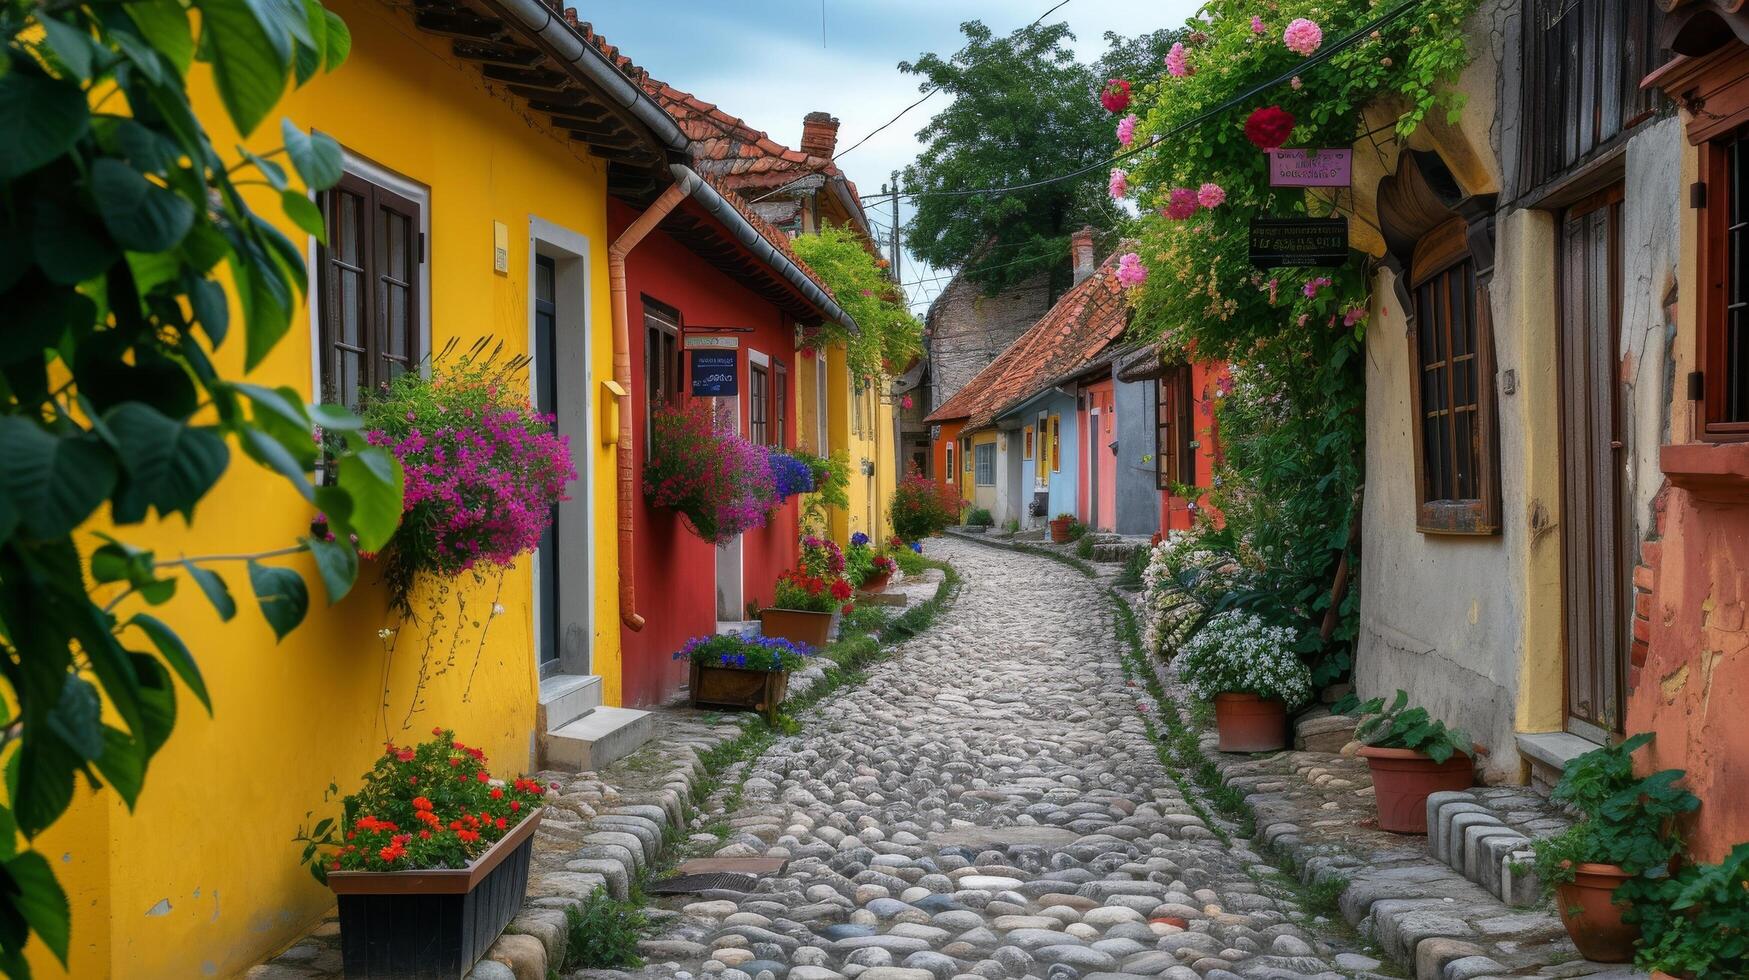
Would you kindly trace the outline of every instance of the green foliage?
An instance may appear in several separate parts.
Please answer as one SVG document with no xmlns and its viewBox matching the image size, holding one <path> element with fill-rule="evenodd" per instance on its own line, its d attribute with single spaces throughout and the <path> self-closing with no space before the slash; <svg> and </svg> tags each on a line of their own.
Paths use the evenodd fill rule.
<svg viewBox="0 0 1749 980">
<path fill-rule="evenodd" d="M 938 483 L 913 470 L 900 481 L 892 498 L 890 510 L 895 535 L 905 541 L 918 541 L 957 523 L 965 503 L 954 485 Z"/>
<path fill-rule="evenodd" d="M 1112 231 L 1124 222 L 1123 212 L 1106 193 L 1107 169 L 1096 165 L 1113 155 L 1116 118 L 1101 107 L 1096 94 L 1108 77 L 1135 77 L 1159 65 L 1174 36 L 1160 31 L 1127 41 L 1108 34 L 1108 53 L 1093 66 L 1077 62 L 1070 46 L 1075 38 L 1064 23 L 1037 24 L 999 36 L 978 20 L 961 24 L 967 44 L 954 55 L 927 54 L 899 69 L 918 76 L 920 88 L 939 88 L 950 101 L 918 134 L 924 149 L 903 176 L 906 192 L 934 192 L 1010 185 L 1091 167 L 1085 175 L 1016 193 L 919 197 L 915 214 L 907 224 L 907 244 L 921 259 L 938 268 L 965 267 L 969 277 L 992 293 L 1045 271 L 1052 274 L 1056 288 L 1068 287 L 1069 236 L 1084 225 Z"/>
<path fill-rule="evenodd" d="M 1020 529 L 1020 524 L 1019 519 L 1011 518 L 1003 523 L 1003 530 L 1010 534 L 1017 533 Z"/>
<path fill-rule="evenodd" d="M 1749 977 L 1749 842 L 1736 845 L 1720 865 L 1690 864 L 1665 881 L 1655 883 L 1642 878 L 1634 881 L 1633 907 L 1623 916 L 1640 924 L 1643 934 L 1635 961 L 1640 968 L 1686 977 Z"/>
<path fill-rule="evenodd" d="M 598 888 L 581 907 L 572 906 L 566 909 L 567 943 L 563 969 L 566 973 L 586 969 L 638 969 L 644 962 L 637 945 L 652 928 L 648 913 L 639 903 L 612 898 L 604 889 Z"/>
<path fill-rule="evenodd" d="M 1114 584 L 1121 588 L 1133 591 L 1140 590 L 1143 585 L 1143 575 L 1149 563 L 1152 552 L 1147 548 L 1137 547 L 1130 552 Z"/>
<path fill-rule="evenodd" d="M 854 335 L 841 325 L 828 323 L 815 335 L 816 341 L 844 342 L 847 346 L 847 364 L 854 379 L 872 383 L 884 374 L 902 370 L 922 349 L 922 323 L 909 312 L 892 280 L 858 235 L 847 228 L 827 226 L 817 234 L 801 236 L 791 242 L 797 254 L 827 284 L 840 305 L 858 325 Z"/>
<path fill-rule="evenodd" d="M 831 508 L 849 508 L 848 488 L 849 474 L 848 456 L 841 451 L 825 457 L 813 455 L 801 450 L 796 450 L 791 453 L 810 467 L 814 480 L 814 491 L 802 496 L 800 506 L 799 523 L 802 533 L 823 536 L 829 534 L 829 518 Z"/>
<path fill-rule="evenodd" d="M 1092 538 L 1086 535 L 1083 528 L 1083 533 L 1077 537 L 1071 530 L 1072 539 L 1076 541 L 1075 552 L 1076 556 L 1084 560 L 1092 560 L 1094 553 L 1094 543 Z"/>
<path fill-rule="evenodd" d="M 1075 521 L 1070 524 L 1068 531 L 1068 537 L 1070 541 L 1080 542 L 1088 534 L 1089 528 L 1078 521 Z M 1089 554 L 1080 556 L 1084 558 L 1090 557 L 1091 553 L 1089 543 Z"/>
<path fill-rule="evenodd" d="M 1447 728 L 1443 722 L 1433 718 L 1424 707 L 1408 708 L 1408 694 L 1399 689 L 1388 709 L 1382 697 L 1363 702 L 1346 713 L 1366 716 L 1356 727 L 1355 737 L 1369 746 L 1404 749 L 1421 752 L 1437 763 L 1443 763 L 1456 754 L 1469 755 L 1472 749 L 1471 740 L 1462 730 Z"/>
<path fill-rule="evenodd" d="M 1642 733 L 1613 746 L 1601 747 L 1569 761 L 1552 796 L 1581 815 L 1581 821 L 1562 834 L 1536 842 L 1536 869 L 1546 888 L 1573 879 L 1572 865 L 1585 862 L 1618 865 L 1630 874 L 1661 878 L 1667 873 L 1667 865 L 1681 850 L 1682 843 L 1674 819 L 1698 808 L 1700 800 L 1678 784 L 1686 773 L 1671 768 L 1642 777 L 1635 775 L 1632 754 L 1653 740 L 1651 733 Z"/>
<path fill-rule="evenodd" d="M 316 1 L 272 4 L 216 0 L 38 4 L 0 3 L 0 133 L 0 308 L 8 312 L 0 352 L 0 658 L 8 806 L 0 807 L 0 974 L 29 977 L 23 949 L 33 933 L 64 964 L 71 940 L 68 905 L 50 863 L 15 840 L 36 838 L 68 809 L 79 775 L 94 789 L 108 784 L 133 808 L 153 757 L 171 735 L 177 716 L 176 678 L 210 710 L 196 657 L 165 622 L 124 607 L 168 603 L 186 574 L 226 621 L 237 612 L 226 581 L 205 565 L 246 562 L 251 587 L 277 637 L 298 625 L 307 609 L 307 589 L 298 573 L 259 560 L 320 547 L 317 563 L 331 596 L 345 593 L 357 566 L 354 544 L 373 550 L 387 540 L 399 515 L 399 467 L 386 451 L 365 446 L 350 412 L 305 406 L 296 391 L 248 384 L 220 373 L 213 354 L 232 333 L 240 333 L 244 371 L 259 365 L 288 330 L 306 282 L 305 249 L 245 204 L 240 185 L 263 182 L 279 195 L 288 216 L 319 236 L 304 189 L 323 189 L 337 178 L 341 151 L 331 138 L 283 125 L 286 149 L 226 165 L 196 115 L 185 84 L 193 61 L 208 63 L 229 121 L 245 136 L 257 129 L 291 79 L 300 84 L 343 61 L 350 44 L 345 25 Z M 271 553 L 166 559 L 107 535 L 76 533 L 107 501 L 110 521 L 121 528 L 178 514 L 186 525 L 229 466 L 233 446 L 285 478 L 312 508 L 327 513 L 326 531 Z M 339 434 L 328 484 L 314 482 L 316 425 Z M 225 278 L 241 297 L 242 323 L 231 322 Z M 374 502 L 393 495 L 392 513 Z"/>
<path fill-rule="evenodd" d="M 973 507 L 966 513 L 965 522 L 968 526 L 975 526 L 988 528 L 994 526 L 995 520 L 990 510 L 982 507 Z"/>
<path fill-rule="evenodd" d="M 1232 389 L 1196 393 L 1215 402 L 1224 456 L 1211 497 L 1241 545 L 1237 552 L 1264 569 L 1267 581 L 1311 637 L 1328 612 L 1334 570 L 1346 550 L 1356 513 L 1364 447 L 1364 328 L 1370 309 L 1368 263 L 1359 255 L 1335 269 L 1252 269 L 1248 252 L 1248 226 L 1254 216 L 1329 215 L 1334 206 L 1317 192 L 1269 187 L 1267 157 L 1242 134 L 1244 121 L 1255 108 L 1278 105 L 1297 119 L 1291 146 L 1347 147 L 1368 129 L 1363 113 L 1372 106 L 1398 106 L 1397 131 L 1407 137 L 1440 102 L 1457 105 L 1443 87 L 1468 61 L 1461 24 L 1476 0 L 1402 0 L 1398 2 L 1290 0 L 1265 9 L 1239 0 L 1212 0 L 1186 40 L 1191 74 L 1177 78 L 1157 70 L 1138 91 L 1138 143 L 1159 137 L 1163 145 L 1129 161 L 1129 181 L 1143 213 L 1137 250 L 1150 274 L 1138 296 L 1134 334 L 1161 341 L 1165 356 L 1232 363 Z M 1338 609 L 1331 641 L 1312 655 L 1315 683 L 1338 681 L 1349 670 L 1358 620 L 1359 589 L 1352 581 Z M 1398 13 L 1375 32 L 1308 69 L 1279 39 L 1293 18 L 1308 17 L 1321 24 L 1326 51 L 1363 25 L 1392 12 Z M 1171 188 L 1196 189 L 1207 182 L 1225 189 L 1225 202 L 1182 221 L 1160 215 Z M 1297 73 L 1297 85 L 1280 84 L 1248 94 L 1263 82 Z M 1264 33 L 1252 31 L 1252 15 L 1263 17 Z M 1232 98 L 1237 103 L 1197 122 Z"/>
</svg>

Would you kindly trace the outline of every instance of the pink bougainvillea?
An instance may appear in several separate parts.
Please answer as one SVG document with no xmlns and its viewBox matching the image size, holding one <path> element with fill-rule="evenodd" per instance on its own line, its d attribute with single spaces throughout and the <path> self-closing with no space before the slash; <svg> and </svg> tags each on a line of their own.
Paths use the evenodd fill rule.
<svg viewBox="0 0 1749 980">
<path fill-rule="evenodd" d="M 1295 123 L 1294 116 L 1277 106 L 1272 105 L 1255 109 L 1248 117 L 1244 125 L 1245 134 L 1248 140 L 1265 151 L 1271 151 L 1284 145 L 1291 136 Z"/>
<path fill-rule="evenodd" d="M 1346 311 L 1343 317 L 1343 323 L 1345 327 L 1352 327 L 1358 322 L 1366 318 L 1367 314 L 1367 309 L 1363 306 L 1355 306 Z"/>
<path fill-rule="evenodd" d="M 1121 112 L 1127 107 L 1130 101 L 1131 85 L 1128 81 L 1120 79 L 1109 79 L 1100 92 L 1100 101 L 1106 110 L 1114 114 Z"/>
<path fill-rule="evenodd" d="M 1260 35 L 1266 33 L 1266 27 L 1261 17 L 1257 15 L 1252 15 L 1250 23 L 1251 29 L 1254 34 Z"/>
<path fill-rule="evenodd" d="M 1290 86 L 1294 91 L 1298 91 L 1302 89 L 1303 85 L 1302 79 L 1297 74 L 1290 79 Z"/>
<path fill-rule="evenodd" d="M 1306 282 L 1302 288 L 1302 294 L 1307 298 L 1315 298 L 1320 290 L 1325 287 L 1329 286 L 1333 283 L 1330 278 L 1322 276 L 1316 276 Z"/>
<path fill-rule="evenodd" d="M 1226 193 L 1220 185 L 1212 182 L 1204 182 L 1197 191 L 1197 202 L 1202 208 L 1211 209 L 1221 205 L 1226 199 Z"/>
<path fill-rule="evenodd" d="M 1165 59 L 1165 64 L 1169 73 L 1174 77 L 1184 77 L 1192 73 L 1188 65 L 1185 46 L 1182 42 L 1175 42 L 1170 49 Z"/>
<path fill-rule="evenodd" d="M 1115 200 L 1122 199 L 1128 193 L 1127 172 L 1121 169 L 1113 169 L 1110 173 L 1108 189 L 1111 197 Z"/>
<path fill-rule="evenodd" d="M 1148 274 L 1146 269 L 1137 253 L 1132 252 L 1124 254 L 1120 257 L 1116 273 L 1116 277 L 1119 283 L 1126 288 L 1132 288 L 1140 285 L 1145 282 Z"/>
<path fill-rule="evenodd" d="M 1135 114 L 1131 113 L 1122 118 L 1117 125 L 1116 134 L 1120 145 L 1127 147 L 1131 146 L 1134 141 L 1135 131 L 1139 123 L 1139 119 Z"/>
<path fill-rule="evenodd" d="M 1189 188 L 1174 188 L 1169 191 L 1168 198 L 1169 204 L 1162 213 L 1167 217 L 1174 220 L 1184 220 L 1194 215 L 1198 208 L 1197 193 Z"/>
<path fill-rule="evenodd" d="M 1317 51 L 1322 42 L 1322 31 L 1317 23 L 1307 18 L 1295 18 L 1283 32 L 1283 43 L 1291 51 L 1304 57 L 1308 57 Z"/>
</svg>

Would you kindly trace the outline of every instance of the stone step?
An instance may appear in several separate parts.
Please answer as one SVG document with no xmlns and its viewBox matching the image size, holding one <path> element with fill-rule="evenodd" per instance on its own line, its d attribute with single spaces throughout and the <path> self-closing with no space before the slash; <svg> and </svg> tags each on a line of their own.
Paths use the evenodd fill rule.
<svg viewBox="0 0 1749 980">
<path fill-rule="evenodd" d="M 1326 706 L 1319 705 L 1310 709 L 1295 720 L 1295 749 L 1301 751 L 1339 753 L 1347 743 L 1353 740 L 1357 719 L 1351 716 L 1332 714 Z"/>
<path fill-rule="evenodd" d="M 1431 855 L 1511 906 L 1528 906 L 1538 903 L 1542 885 L 1530 866 L 1534 858 L 1532 839 L 1559 834 L 1573 821 L 1550 802 L 1516 787 L 1506 788 L 1479 787 L 1468 791 L 1434 793 L 1427 799 L 1428 848 Z"/>
<path fill-rule="evenodd" d="M 598 770 L 635 751 L 647 742 L 654 733 L 654 717 L 651 712 L 620 707 L 602 706 L 558 729 L 545 733 L 541 739 L 542 767 L 577 771 Z"/>
<path fill-rule="evenodd" d="M 552 732 L 585 716 L 602 704 L 602 684 L 600 676 L 563 674 L 544 678 L 540 681 L 537 711 L 537 731 Z"/>
</svg>

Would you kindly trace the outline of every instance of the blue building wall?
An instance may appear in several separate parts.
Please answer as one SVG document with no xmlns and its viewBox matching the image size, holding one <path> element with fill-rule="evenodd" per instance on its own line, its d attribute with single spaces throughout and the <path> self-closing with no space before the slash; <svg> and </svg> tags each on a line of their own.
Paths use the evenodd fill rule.
<svg viewBox="0 0 1749 980">
<path fill-rule="evenodd" d="M 1009 412 L 1004 418 L 1019 426 L 1038 425 L 1040 415 L 1056 415 L 1060 420 L 1060 436 L 1059 465 L 1057 471 L 1048 471 L 1049 506 L 1043 518 L 1034 517 L 1027 513 L 1036 483 L 1034 458 L 1024 455 L 1024 438 L 1016 438 L 1017 453 L 1021 455 L 1018 468 L 1010 471 L 1018 476 L 1019 487 L 1013 497 L 1019 501 L 1020 519 L 1024 527 L 1038 526 L 1062 512 L 1077 513 L 1077 507 L 1081 451 L 1075 399 L 1052 391 L 1035 398 Z M 1046 451 L 1048 445 L 1046 433 L 1035 436 L 1035 453 Z"/>
</svg>

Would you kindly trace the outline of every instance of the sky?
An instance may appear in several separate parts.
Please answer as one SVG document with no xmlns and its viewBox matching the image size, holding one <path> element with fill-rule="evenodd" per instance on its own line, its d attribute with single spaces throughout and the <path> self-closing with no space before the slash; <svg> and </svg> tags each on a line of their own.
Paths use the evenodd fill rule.
<svg viewBox="0 0 1749 980">
<path fill-rule="evenodd" d="M 825 110 L 840 118 L 839 150 L 856 142 L 920 97 L 919 78 L 901 73 L 896 65 L 930 51 L 953 52 L 964 42 L 958 24 L 978 19 L 1000 33 L 1022 27 L 1051 8 L 1054 0 L 601 0 L 578 4 L 579 14 L 651 75 L 718 105 L 792 148 L 799 143 L 802 119 L 810 111 Z M 1068 23 L 1076 37 L 1076 53 L 1086 62 L 1104 52 L 1106 31 L 1128 35 L 1181 24 L 1197 7 L 1195 0 L 1114 3 L 1109 0 L 1069 0 L 1046 21 Z M 875 194 L 919 152 L 915 133 L 947 99 L 939 94 L 838 161 L 863 195 Z M 945 272 L 923 268 L 908 255 L 901 259 L 901 276 L 916 313 L 946 284 Z M 892 224 L 891 203 L 882 200 L 872 215 L 882 236 Z"/>
</svg>

